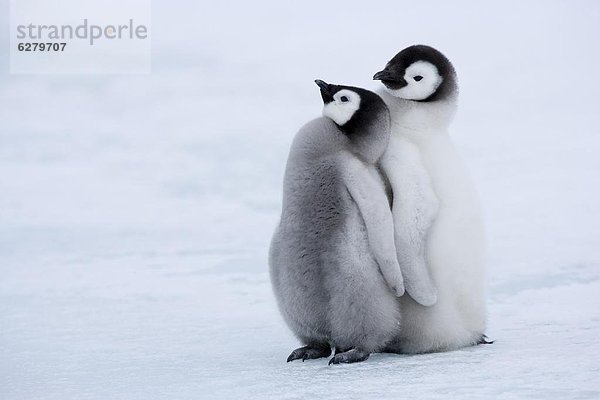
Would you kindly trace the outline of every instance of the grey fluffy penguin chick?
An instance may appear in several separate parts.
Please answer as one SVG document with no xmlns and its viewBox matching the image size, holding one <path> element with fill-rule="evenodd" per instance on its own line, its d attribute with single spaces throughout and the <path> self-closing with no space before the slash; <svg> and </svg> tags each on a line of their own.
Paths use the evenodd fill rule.
<svg viewBox="0 0 600 400">
<path fill-rule="evenodd" d="M 390 115 L 385 103 L 374 93 L 360 88 L 330 84 L 317 80 L 324 103 L 323 116 L 307 123 L 297 134 L 292 144 L 285 172 L 281 218 L 271 243 L 269 259 L 272 286 L 283 318 L 304 346 L 293 351 L 286 361 L 313 359 L 330 356 L 334 346 L 336 353 L 329 364 L 350 363 L 366 360 L 372 352 L 380 351 L 398 332 L 400 313 L 397 297 L 404 295 L 404 284 L 396 254 L 392 217 L 384 183 L 376 165 L 388 145 L 390 134 Z"/>
</svg>

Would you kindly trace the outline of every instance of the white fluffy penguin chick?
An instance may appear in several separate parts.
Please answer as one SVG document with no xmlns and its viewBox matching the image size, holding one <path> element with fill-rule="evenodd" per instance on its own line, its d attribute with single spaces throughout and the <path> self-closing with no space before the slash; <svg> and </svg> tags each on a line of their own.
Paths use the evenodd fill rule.
<svg viewBox="0 0 600 400">
<path fill-rule="evenodd" d="M 442 351 L 487 342 L 484 334 L 486 321 L 484 232 L 478 197 L 465 166 L 449 137 L 448 128 L 455 111 L 458 93 L 456 73 L 450 61 L 439 51 L 429 46 L 417 45 L 404 49 L 388 62 L 385 69 L 375 74 L 373 79 L 382 81 L 384 88 L 378 92 L 389 107 L 392 120 L 392 135 L 389 146 L 382 160 L 382 167 L 388 178 L 394 194 L 393 209 L 396 240 L 401 267 L 408 283 L 410 274 L 421 276 L 413 281 L 422 284 L 415 295 L 407 283 L 406 289 L 413 298 L 405 296 L 401 299 L 402 325 L 400 333 L 389 347 L 389 351 L 411 353 Z M 413 262 L 417 249 L 423 255 Z"/>
<path fill-rule="evenodd" d="M 330 84 L 317 80 L 324 103 L 323 117 L 313 120 L 300 129 L 292 144 L 285 173 L 281 218 L 271 243 L 269 259 L 271 281 L 280 311 L 288 325 L 304 346 L 293 351 L 287 361 L 312 359 L 330 356 L 332 345 L 337 351 L 329 364 L 348 363 L 366 360 L 370 353 L 381 350 L 398 333 L 400 305 L 396 299 L 404 293 L 403 281 L 396 255 L 392 217 L 383 181 L 375 165 L 387 147 L 390 135 L 390 119 L 388 109 L 377 94 L 363 89 Z"/>
</svg>

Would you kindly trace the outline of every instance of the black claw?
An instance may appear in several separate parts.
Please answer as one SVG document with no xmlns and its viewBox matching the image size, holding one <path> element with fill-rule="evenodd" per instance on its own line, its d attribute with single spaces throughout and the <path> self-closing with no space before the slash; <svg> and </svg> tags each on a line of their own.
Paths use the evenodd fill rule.
<svg viewBox="0 0 600 400">
<path fill-rule="evenodd" d="M 287 362 L 293 361 L 298 359 L 302 359 L 302 361 L 324 357 L 328 357 L 331 353 L 331 349 L 328 345 L 320 344 L 314 345 L 308 345 L 294 350 L 287 359 Z"/>
<path fill-rule="evenodd" d="M 298 359 L 302 357 L 301 356 L 298 350 L 299 349 L 295 349 L 289 356 L 288 355 L 287 362 L 290 362 Z"/>
<path fill-rule="evenodd" d="M 360 351 L 356 349 L 352 349 L 342 353 L 337 354 L 329 361 L 329 365 L 334 364 L 348 363 L 352 363 L 364 361 L 368 359 L 370 354 Z"/>
<path fill-rule="evenodd" d="M 492 344 L 496 341 L 489 341 L 487 335 L 483 334 L 479 339 L 477 343 L 478 345 L 483 344 Z"/>
</svg>

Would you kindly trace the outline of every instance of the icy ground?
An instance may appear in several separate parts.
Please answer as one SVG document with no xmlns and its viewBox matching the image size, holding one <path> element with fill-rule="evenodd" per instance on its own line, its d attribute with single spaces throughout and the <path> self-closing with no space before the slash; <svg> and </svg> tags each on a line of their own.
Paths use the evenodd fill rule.
<svg viewBox="0 0 600 400">
<path fill-rule="evenodd" d="M 153 74 L 145 76 L 18 76 L 0 72 L 0 400 L 58 399 L 191 399 L 396 398 L 600 399 L 600 181 L 600 75 L 600 2 L 501 2 L 496 6 L 450 2 L 446 4 L 389 2 L 286 5 L 280 2 L 191 6 L 182 1 L 153 4 Z M 365 363 L 328 367 L 325 360 L 285 363 L 288 353 L 298 345 L 278 315 L 270 289 L 265 255 L 279 212 L 283 168 L 292 137 L 301 124 L 320 113 L 321 103 L 313 78 L 374 88 L 370 78 L 398 49 L 419 42 L 437 46 L 455 62 L 461 82 L 461 104 L 452 135 L 474 174 L 484 204 L 489 240 L 489 335 L 497 343 L 448 353 L 413 356 L 374 355 Z M 7 45 L 4 35 L 0 44 L 4 61 Z"/>
</svg>

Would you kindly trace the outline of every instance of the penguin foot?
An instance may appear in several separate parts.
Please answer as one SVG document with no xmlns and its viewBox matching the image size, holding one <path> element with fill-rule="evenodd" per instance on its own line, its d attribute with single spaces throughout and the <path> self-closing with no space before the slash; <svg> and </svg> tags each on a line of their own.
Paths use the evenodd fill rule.
<svg viewBox="0 0 600 400">
<path fill-rule="evenodd" d="M 331 353 L 331 347 L 327 344 L 311 344 L 294 350 L 287 359 L 287 363 L 301 358 L 303 362 L 308 359 L 315 359 L 319 358 L 328 357 Z"/>
<path fill-rule="evenodd" d="M 478 345 L 485 344 L 492 344 L 494 343 L 493 339 L 492 341 L 487 340 L 490 339 L 484 334 L 482 334 L 478 340 L 476 344 Z"/>
<path fill-rule="evenodd" d="M 403 354 L 402 349 L 398 347 L 393 347 L 389 346 L 387 347 L 386 347 L 379 352 L 384 353 L 399 354 Z"/>
<path fill-rule="evenodd" d="M 353 348 L 353 349 L 343 352 L 336 353 L 333 358 L 329 361 L 329 365 L 334 364 L 347 363 L 351 363 L 364 361 L 368 359 L 371 353 L 366 352 Z"/>
</svg>

